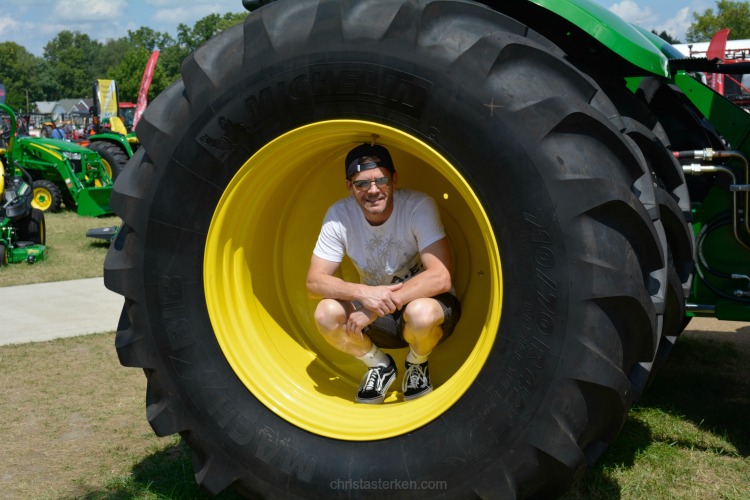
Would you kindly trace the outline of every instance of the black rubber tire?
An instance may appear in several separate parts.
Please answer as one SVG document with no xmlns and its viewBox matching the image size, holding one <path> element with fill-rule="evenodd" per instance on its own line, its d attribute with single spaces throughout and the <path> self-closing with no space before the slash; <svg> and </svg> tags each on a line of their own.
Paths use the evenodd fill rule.
<svg viewBox="0 0 750 500">
<path fill-rule="evenodd" d="M 19 239 L 25 241 L 30 241 L 35 244 L 46 245 L 46 225 L 43 211 L 33 208 L 32 209 L 28 217 L 24 218 L 19 225 Z"/>
<path fill-rule="evenodd" d="M 653 175 L 662 219 L 666 232 L 674 270 L 680 279 L 684 296 L 689 295 L 694 274 L 695 244 L 691 225 L 692 217 L 691 199 L 687 182 L 680 163 L 672 154 L 673 143 L 659 118 L 664 115 L 662 108 L 652 109 L 653 103 L 649 101 L 645 89 L 669 87 L 655 77 L 643 78 L 639 91 L 635 94 L 625 87 L 623 81 L 614 81 L 603 75 L 597 75 L 597 81 L 612 99 L 621 115 L 626 117 L 624 121 L 626 128 L 622 131 L 637 143 L 646 160 L 649 169 Z M 680 107 L 686 107 L 684 101 Z M 669 120 L 669 127 L 674 125 Z"/>
<path fill-rule="evenodd" d="M 115 180 L 119 175 L 129 160 L 127 153 L 118 145 L 104 140 L 95 140 L 89 143 L 88 148 L 100 154 L 101 157 L 109 164 L 111 171 L 112 179 Z"/>
<path fill-rule="evenodd" d="M 53 213 L 60 211 L 62 204 L 62 195 L 58 186 L 51 181 L 44 179 L 34 181 L 32 186 L 34 191 L 34 198 L 31 205 L 36 209 Z M 50 200 L 43 205 L 38 205 L 36 198 L 41 195 Z"/>
<path fill-rule="evenodd" d="M 214 494 L 233 484 L 247 495 L 277 498 L 379 497 L 383 490 L 331 489 L 333 481 L 445 481 L 448 490 L 390 490 L 390 498 L 549 497 L 563 493 L 617 436 L 634 396 L 644 387 L 659 341 L 667 277 L 665 239 L 650 171 L 636 143 L 623 134 L 624 125 L 613 105 L 595 83 L 570 65 L 548 42 L 514 21 L 470 1 L 392 1 L 282 0 L 252 13 L 243 25 L 227 30 L 201 48 L 182 65 L 182 79 L 152 102 L 138 126 L 141 148 L 115 184 L 110 204 L 124 222 L 105 260 L 105 285 L 126 298 L 115 342 L 122 365 L 144 368 L 148 380 L 147 415 L 157 436 L 180 433 L 193 450 L 197 481 Z M 502 255 L 503 307 L 497 340 L 472 387 L 440 418 L 412 432 L 391 439 L 357 442 L 332 439 L 305 431 L 278 417 L 241 384 L 218 346 L 206 309 L 202 270 L 207 231 L 222 192 L 247 158 L 283 133 L 314 122 L 339 118 L 371 120 L 406 132 L 438 149 L 461 173 L 489 215 Z M 350 87 L 319 86 L 312 100 L 284 93 L 268 96 L 261 114 L 246 99 L 313 73 L 318 65 L 359 74 L 381 73 L 423 83 L 420 106 L 403 106 L 377 92 L 352 93 Z M 215 130 L 224 113 L 251 132 L 240 141 L 226 141 L 214 149 L 204 140 L 207 124 Z M 179 305 L 185 328 L 176 333 L 166 321 Z M 260 453 L 260 444 L 273 446 L 273 454 Z M 172 342 L 181 334 L 188 334 L 190 343 Z M 178 291 L 179 303 L 162 295 Z"/>
<path fill-rule="evenodd" d="M 4 244 L 0 244 L 0 267 L 2 267 L 8 265 L 8 258 L 6 246 Z"/>
<path fill-rule="evenodd" d="M 647 105 L 651 113 L 663 128 L 667 146 L 672 151 L 692 151 L 705 149 L 724 150 L 726 146 L 718 132 L 709 121 L 704 118 L 679 87 L 651 78 L 645 78 L 639 86 L 637 94 Z M 692 202 L 701 203 L 713 186 L 720 184 L 717 174 L 687 177 L 686 184 Z M 680 334 L 689 324 L 692 316 L 684 316 L 678 327 L 673 327 L 671 332 L 665 329 L 665 345 L 660 347 L 659 359 L 665 359 Z M 693 257 L 694 261 L 690 270 L 691 274 L 699 273 L 698 261 L 695 257 L 696 250 L 694 241 L 693 246 Z M 685 289 L 683 284 L 683 294 L 686 301 L 691 294 L 691 288 Z M 687 221 L 692 222 L 692 215 L 684 212 L 684 207 L 680 204 Z M 673 255 L 675 265 L 679 267 L 679 258 Z M 683 160 L 683 163 L 691 163 L 693 160 Z M 677 275 L 683 276 L 678 270 Z"/>
<path fill-rule="evenodd" d="M 669 149 L 673 151 L 693 151 L 708 148 L 716 150 L 725 150 L 726 146 L 718 132 L 701 114 L 684 94 L 680 88 L 672 84 L 667 84 L 647 77 L 639 86 L 637 94 L 648 104 L 649 108 L 662 125 L 669 142 Z M 717 184 L 717 174 L 712 175 L 688 176 L 687 181 L 691 200 L 698 203 L 702 202 L 709 190 Z M 687 164 L 692 160 L 684 160 Z"/>
</svg>

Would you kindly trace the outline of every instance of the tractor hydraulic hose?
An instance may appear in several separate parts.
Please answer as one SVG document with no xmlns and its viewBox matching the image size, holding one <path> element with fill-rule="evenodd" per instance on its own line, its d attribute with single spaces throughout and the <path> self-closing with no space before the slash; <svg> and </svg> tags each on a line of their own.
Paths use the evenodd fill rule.
<svg viewBox="0 0 750 500">
<path fill-rule="evenodd" d="M 716 159 L 739 160 L 742 164 L 744 168 L 744 177 L 743 181 L 744 185 L 738 185 L 735 179 L 734 184 L 733 190 L 735 199 L 737 191 L 745 191 L 745 214 L 744 227 L 747 234 L 750 234 L 750 221 L 747 216 L 750 212 L 750 166 L 746 157 L 742 152 L 735 150 L 715 150 L 711 148 L 702 150 L 674 152 L 674 156 L 679 159 L 695 159 L 699 160 L 712 161 Z M 741 242 L 745 247 L 750 249 L 746 244 Z"/>
<path fill-rule="evenodd" d="M 29 172 L 21 166 L 20 162 L 16 160 L 14 163 L 15 167 L 22 173 L 24 178 L 29 185 L 33 185 L 33 179 Z"/>
<path fill-rule="evenodd" d="M 686 175 L 688 174 L 697 176 L 712 173 L 723 173 L 730 176 L 733 185 L 737 185 L 737 180 L 734 171 L 726 167 L 709 165 L 692 164 L 690 165 L 683 165 L 683 171 Z M 733 233 L 736 239 L 741 245 L 750 250 L 750 246 L 743 242 L 739 234 L 738 211 L 737 193 L 735 190 L 732 194 L 733 206 Z"/>
<path fill-rule="evenodd" d="M 722 217 L 703 225 L 698 235 L 696 243 L 697 253 L 698 260 L 702 267 L 712 274 L 720 278 L 727 279 L 732 279 L 732 274 L 712 269 L 704 255 L 703 245 L 708 234 L 721 227 L 729 223 L 728 217 Z"/>
<path fill-rule="evenodd" d="M 704 274 L 703 269 L 720 278 L 729 280 L 740 279 L 746 279 L 745 275 L 740 275 L 732 273 L 727 273 L 711 268 L 706 259 L 704 253 L 704 244 L 708 235 L 721 227 L 730 223 L 729 216 L 720 216 L 703 225 L 696 239 L 696 250 L 697 258 L 696 273 L 703 284 L 713 293 L 728 300 L 745 303 L 750 303 L 746 297 L 746 293 L 738 290 L 732 295 L 721 290 L 710 282 Z"/>
</svg>

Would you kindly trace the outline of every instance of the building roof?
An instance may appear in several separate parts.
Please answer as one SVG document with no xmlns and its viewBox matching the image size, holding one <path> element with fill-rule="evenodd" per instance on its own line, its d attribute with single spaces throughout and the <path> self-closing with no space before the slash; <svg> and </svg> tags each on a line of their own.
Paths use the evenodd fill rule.
<svg viewBox="0 0 750 500">
<path fill-rule="evenodd" d="M 93 99 L 89 98 L 73 98 L 69 99 L 62 99 L 58 101 L 36 101 L 34 104 L 34 112 L 40 114 L 46 114 L 55 115 L 64 114 L 68 115 L 73 114 L 84 115 L 89 113 L 89 109 L 93 104 Z"/>
<path fill-rule="evenodd" d="M 57 101 L 36 101 L 34 104 L 35 111 L 41 114 L 51 114 L 55 107 Z"/>
</svg>

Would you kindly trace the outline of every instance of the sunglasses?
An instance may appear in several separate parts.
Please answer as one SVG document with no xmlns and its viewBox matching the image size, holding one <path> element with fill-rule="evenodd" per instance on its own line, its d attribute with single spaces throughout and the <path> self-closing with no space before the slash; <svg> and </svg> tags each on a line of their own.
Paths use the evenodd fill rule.
<svg viewBox="0 0 750 500">
<path fill-rule="evenodd" d="M 359 190 L 364 190 L 369 189 L 372 183 L 373 183 L 380 188 L 391 185 L 391 177 L 386 176 L 384 177 L 380 177 L 372 180 L 368 180 L 364 179 L 352 181 L 351 182 L 354 187 Z"/>
</svg>

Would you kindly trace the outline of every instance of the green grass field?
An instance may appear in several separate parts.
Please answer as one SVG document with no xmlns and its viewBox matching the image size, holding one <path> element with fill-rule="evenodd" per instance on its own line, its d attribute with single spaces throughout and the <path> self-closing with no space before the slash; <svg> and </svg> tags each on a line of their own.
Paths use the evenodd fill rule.
<svg viewBox="0 0 750 500">
<path fill-rule="evenodd" d="M 48 254 L 47 259 L 33 264 L 19 263 L 0 268 L 0 286 L 9 286 L 95 277 L 103 276 L 103 264 L 108 246 L 107 242 L 86 237 L 86 232 L 93 228 L 119 225 L 120 219 L 115 216 L 111 216 L 95 218 L 78 216 L 74 211 L 65 210 L 58 213 L 45 214 Z"/>
<path fill-rule="evenodd" d="M 4 499 L 185 499 L 208 498 L 195 483 L 189 450 L 178 437 L 156 438 L 147 423 L 145 413 L 145 378 L 141 369 L 124 368 L 119 364 L 114 346 L 114 332 L 38 343 L 0 346 L 0 490 Z M 747 368 L 750 360 L 750 324 L 695 318 L 640 403 L 633 408 L 618 437 L 593 468 L 587 471 L 565 499 L 749 499 L 750 495 L 750 381 Z M 32 265 L 16 264 L 0 271 L 1 286 L 101 276 L 107 245 L 84 237 L 88 228 L 119 224 L 117 218 L 89 219 L 67 212 L 48 216 L 49 261 Z M 237 495 L 229 491 L 220 498 L 233 498 Z"/>
</svg>

